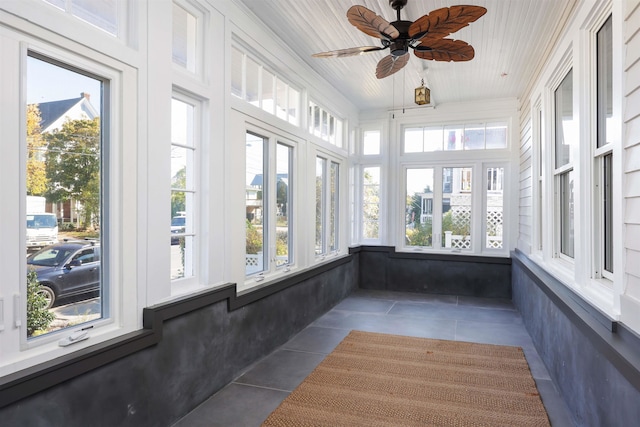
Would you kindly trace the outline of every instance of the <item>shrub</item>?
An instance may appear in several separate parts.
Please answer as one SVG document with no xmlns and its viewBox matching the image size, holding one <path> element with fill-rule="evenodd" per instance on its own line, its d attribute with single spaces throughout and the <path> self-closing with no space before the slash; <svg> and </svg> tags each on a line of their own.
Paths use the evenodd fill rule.
<svg viewBox="0 0 640 427">
<path fill-rule="evenodd" d="M 46 329 L 52 323 L 56 316 L 46 308 L 47 304 L 47 301 L 44 295 L 39 292 L 41 287 L 41 286 L 37 280 L 37 275 L 34 269 L 30 269 L 27 275 L 27 336 L 32 336 L 36 331 Z"/>
</svg>

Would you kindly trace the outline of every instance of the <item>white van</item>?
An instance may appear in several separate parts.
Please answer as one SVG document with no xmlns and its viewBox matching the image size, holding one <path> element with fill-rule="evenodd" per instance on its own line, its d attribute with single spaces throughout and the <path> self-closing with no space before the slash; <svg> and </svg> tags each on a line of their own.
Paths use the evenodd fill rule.
<svg viewBox="0 0 640 427">
<path fill-rule="evenodd" d="M 31 213 L 27 215 L 27 236 L 26 243 L 27 249 L 41 248 L 58 243 L 58 225 L 56 215 L 52 213 Z"/>
</svg>

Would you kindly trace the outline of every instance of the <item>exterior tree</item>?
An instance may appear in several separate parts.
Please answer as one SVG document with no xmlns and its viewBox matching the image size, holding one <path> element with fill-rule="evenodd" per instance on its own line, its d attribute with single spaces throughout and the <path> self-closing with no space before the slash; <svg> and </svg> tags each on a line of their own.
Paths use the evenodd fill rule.
<svg viewBox="0 0 640 427">
<path fill-rule="evenodd" d="M 177 212 L 186 211 L 186 193 L 183 191 L 171 191 L 171 211 L 172 217 L 177 215 Z M 172 187 L 179 189 L 186 189 L 186 167 L 184 167 L 177 171 L 172 180 Z"/>
<path fill-rule="evenodd" d="M 41 134 L 41 116 L 38 104 L 31 104 L 27 106 L 27 146 L 26 183 L 28 195 L 39 196 L 45 194 L 47 187 L 47 178 L 43 156 L 40 154 L 47 143 Z"/>
<path fill-rule="evenodd" d="M 46 175 L 48 180 L 47 199 L 53 202 L 60 202 L 73 198 L 82 203 L 83 226 L 99 226 L 100 181 L 100 121 L 98 117 L 92 120 L 70 120 L 64 123 L 61 129 L 52 133 L 43 135 L 48 145 L 46 153 Z"/>
</svg>

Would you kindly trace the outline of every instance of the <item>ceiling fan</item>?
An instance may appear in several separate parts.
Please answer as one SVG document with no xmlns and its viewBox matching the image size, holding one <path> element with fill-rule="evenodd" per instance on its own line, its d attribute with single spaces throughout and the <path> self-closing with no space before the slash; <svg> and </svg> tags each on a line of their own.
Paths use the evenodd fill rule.
<svg viewBox="0 0 640 427">
<path fill-rule="evenodd" d="M 359 5 L 352 6 L 347 13 L 347 17 L 350 23 L 363 32 L 373 37 L 381 39 L 381 46 L 366 46 L 343 49 L 313 54 L 312 56 L 321 58 L 342 57 L 360 55 L 364 53 L 390 49 L 390 54 L 378 62 L 376 70 L 376 78 L 381 79 L 391 75 L 403 68 L 409 62 L 409 47 L 413 50 L 415 55 L 421 59 L 441 61 L 467 61 L 473 59 L 475 53 L 473 47 L 464 41 L 449 39 L 444 37 L 465 27 L 470 23 L 475 21 L 486 13 L 486 8 L 480 6 L 462 5 L 441 8 L 435 10 L 413 22 L 400 19 L 400 11 L 407 4 L 407 0 L 389 0 L 390 6 L 397 11 L 397 20 L 390 23 L 366 7 Z"/>
</svg>

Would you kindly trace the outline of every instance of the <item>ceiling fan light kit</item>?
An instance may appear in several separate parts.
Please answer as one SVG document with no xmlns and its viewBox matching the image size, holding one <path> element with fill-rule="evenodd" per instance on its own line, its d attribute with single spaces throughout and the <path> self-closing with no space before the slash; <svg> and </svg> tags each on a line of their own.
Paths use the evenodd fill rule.
<svg viewBox="0 0 640 427">
<path fill-rule="evenodd" d="M 407 5 L 407 0 L 389 0 L 390 6 L 397 11 L 397 20 L 390 23 L 366 7 L 359 5 L 352 6 L 347 12 L 347 17 L 350 23 L 367 35 L 380 39 L 381 46 L 366 46 L 343 49 L 314 54 L 313 56 L 325 58 L 353 56 L 371 52 L 389 49 L 391 53 L 378 62 L 375 75 L 380 79 L 390 76 L 400 70 L 409 62 L 409 49 L 412 49 L 417 57 L 425 60 L 448 61 L 458 62 L 472 60 L 475 54 L 473 47 L 464 41 L 445 38 L 449 35 L 467 26 L 478 19 L 486 13 L 486 8 L 480 6 L 462 5 L 441 8 L 433 11 L 412 22 L 401 19 L 400 14 L 403 7 Z"/>
<path fill-rule="evenodd" d="M 414 101 L 417 105 L 421 105 L 430 104 L 431 100 L 430 99 L 430 89 L 424 86 L 424 80 L 421 81 L 421 86 L 416 88 L 415 89 L 414 97 Z"/>
</svg>

